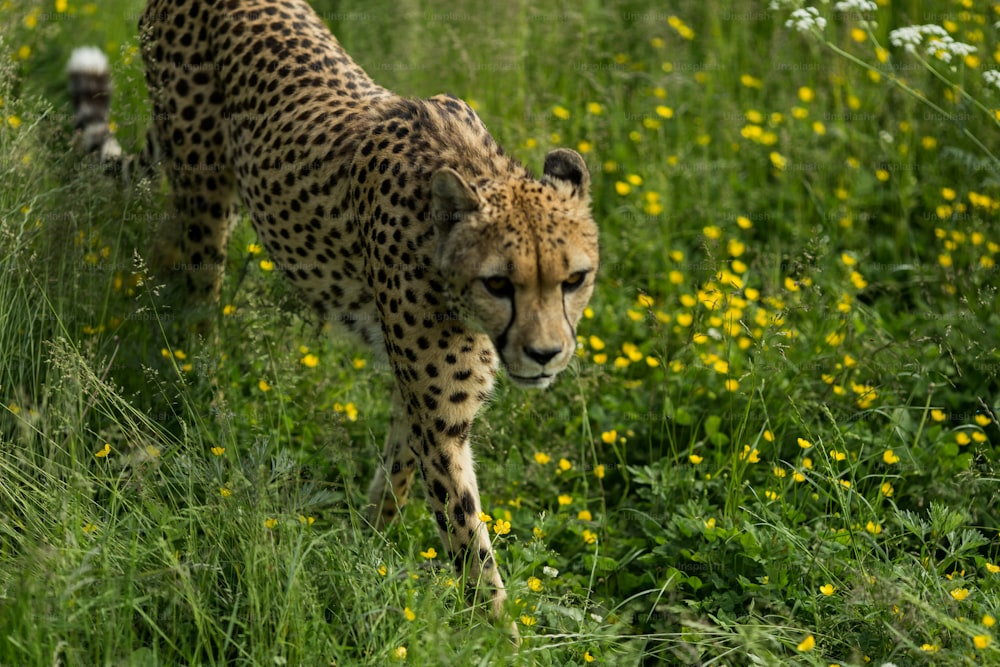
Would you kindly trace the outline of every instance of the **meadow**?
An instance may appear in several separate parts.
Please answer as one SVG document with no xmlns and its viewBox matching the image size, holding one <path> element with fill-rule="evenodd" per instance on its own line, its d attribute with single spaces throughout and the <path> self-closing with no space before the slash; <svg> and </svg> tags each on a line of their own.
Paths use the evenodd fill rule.
<svg viewBox="0 0 1000 667">
<path fill-rule="evenodd" d="M 71 114 L 63 67 L 73 47 L 94 43 L 109 53 L 116 87 L 112 115 L 121 145 L 137 152 L 150 119 L 135 27 L 142 1 L 3 0 L 0 15 L 0 665 L 438 665 L 443 664 L 1000 665 L 996 620 L 1000 613 L 1000 271 L 1000 4 L 962 0 L 880 0 L 876 3 L 729 2 L 721 0 L 507 3 L 432 0 L 312 2 L 350 53 L 380 84 L 412 97 L 450 92 L 470 101 L 505 149 L 540 172 L 542 156 L 554 145 L 576 148 L 590 165 L 603 254 L 597 289 L 579 329 L 578 360 L 544 393 L 518 391 L 503 381 L 473 431 L 481 490 L 521 649 L 462 595 L 463 580 L 443 557 L 433 518 L 419 499 L 383 534 L 370 530 L 359 511 L 388 426 L 391 376 L 368 352 L 311 317 L 263 253 L 248 223 L 240 226 L 230 246 L 227 275 L 210 335 L 196 336 L 184 310 L 168 307 L 145 259 L 157 226 L 170 213 L 165 185 L 154 178 L 128 190 L 71 151 Z"/>
</svg>

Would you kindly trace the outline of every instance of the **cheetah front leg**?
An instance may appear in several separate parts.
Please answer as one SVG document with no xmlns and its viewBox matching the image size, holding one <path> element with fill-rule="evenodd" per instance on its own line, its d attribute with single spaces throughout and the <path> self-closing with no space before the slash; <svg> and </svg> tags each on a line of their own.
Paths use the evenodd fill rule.
<svg viewBox="0 0 1000 667">
<path fill-rule="evenodd" d="M 459 571 L 467 574 L 469 583 L 478 591 L 487 591 L 490 598 L 492 614 L 501 618 L 506 597 L 505 587 L 496 564 L 487 526 L 480 520 L 481 504 L 471 449 L 467 437 L 447 439 L 426 455 L 421 457 L 421 470 L 428 493 L 428 497 L 445 549 Z"/>
<path fill-rule="evenodd" d="M 460 573 L 466 574 L 468 583 L 488 599 L 494 616 L 502 617 L 506 592 L 495 560 L 487 526 L 480 519 L 481 503 L 470 443 L 472 423 L 491 392 L 496 369 L 495 352 L 488 337 L 444 325 L 435 334 L 448 345 L 425 345 L 421 333 L 414 336 L 422 358 L 414 363 L 397 347 L 390 347 L 390 355 L 404 357 L 392 359 L 397 369 L 397 406 L 391 433 L 400 440 L 387 444 L 387 470 L 380 471 L 382 478 L 373 484 L 373 497 L 384 517 L 391 487 L 398 502 L 401 493 L 395 483 L 403 478 L 414 458 L 420 471 L 445 551 Z M 404 433 L 409 446 L 400 447 Z"/>
<path fill-rule="evenodd" d="M 397 387 L 393 393 L 391 426 L 387 436 L 381 465 L 376 471 L 369 489 L 368 520 L 377 528 L 381 528 L 393 521 L 407 500 L 416 467 L 417 457 L 411 445 L 412 431 L 400 391 Z"/>
</svg>

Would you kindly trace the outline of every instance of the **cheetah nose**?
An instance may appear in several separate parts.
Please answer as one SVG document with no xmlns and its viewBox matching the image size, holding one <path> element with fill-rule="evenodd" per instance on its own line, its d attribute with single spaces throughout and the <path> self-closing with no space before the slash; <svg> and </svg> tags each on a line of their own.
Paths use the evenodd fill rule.
<svg viewBox="0 0 1000 667">
<path fill-rule="evenodd" d="M 526 355 L 539 364 L 543 366 L 546 364 L 561 352 L 561 348 L 557 348 L 540 350 L 525 346 L 524 351 Z"/>
</svg>

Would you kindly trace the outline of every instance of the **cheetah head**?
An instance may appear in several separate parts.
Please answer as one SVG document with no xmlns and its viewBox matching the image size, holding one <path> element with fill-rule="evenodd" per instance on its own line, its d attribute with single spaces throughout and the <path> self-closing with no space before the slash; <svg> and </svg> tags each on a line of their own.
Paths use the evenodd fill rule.
<svg viewBox="0 0 1000 667">
<path fill-rule="evenodd" d="M 491 337 L 509 377 L 519 386 L 545 388 L 568 364 L 574 355 L 576 326 L 592 294 L 598 263 L 598 231 L 590 210 L 589 175 L 582 157 L 572 150 L 558 149 L 547 154 L 541 180 L 522 175 L 470 183 L 450 167 L 437 170 L 431 180 L 431 214 L 437 233 L 436 267 L 447 282 L 452 309 Z"/>
</svg>

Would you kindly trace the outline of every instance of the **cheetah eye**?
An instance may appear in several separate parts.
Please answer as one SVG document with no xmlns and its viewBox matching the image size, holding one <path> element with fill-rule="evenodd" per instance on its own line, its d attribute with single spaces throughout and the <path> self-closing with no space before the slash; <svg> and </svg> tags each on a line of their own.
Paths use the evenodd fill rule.
<svg viewBox="0 0 1000 667">
<path fill-rule="evenodd" d="M 487 291 L 492 295 L 499 298 L 509 298 L 513 292 L 513 286 L 511 282 L 507 277 L 501 276 L 490 276 L 492 277 L 483 278 L 482 282 Z"/>
<path fill-rule="evenodd" d="M 588 272 L 586 271 L 578 271 L 578 272 L 571 274 L 567 280 L 563 281 L 562 286 L 564 292 L 569 293 L 577 290 L 583 285 Z"/>
</svg>

